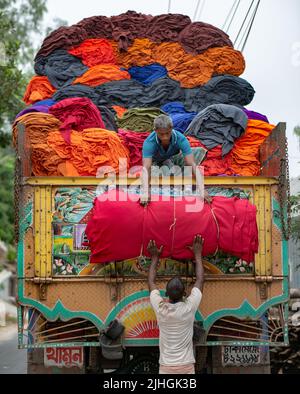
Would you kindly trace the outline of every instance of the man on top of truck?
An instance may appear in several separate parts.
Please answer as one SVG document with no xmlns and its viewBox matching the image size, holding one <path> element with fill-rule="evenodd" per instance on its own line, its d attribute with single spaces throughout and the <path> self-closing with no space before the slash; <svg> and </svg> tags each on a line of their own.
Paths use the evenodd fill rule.
<svg viewBox="0 0 300 394">
<path fill-rule="evenodd" d="M 160 167 L 165 166 L 171 168 L 177 165 L 178 167 L 191 166 L 193 176 L 198 182 L 196 175 L 197 166 L 201 163 L 205 156 L 207 151 L 201 147 L 192 149 L 188 140 L 182 133 L 174 129 L 172 119 L 168 116 L 163 114 L 156 117 L 154 121 L 154 130 L 145 140 L 143 144 L 143 169 L 144 167 L 142 178 L 142 196 L 140 202 L 143 205 L 147 205 L 150 201 L 150 195 L 149 188 L 151 173 L 151 166 L 155 165 Z M 197 188 L 200 192 L 200 186 L 197 182 Z M 173 175 L 180 175 L 176 173 Z M 206 194 L 204 197 L 208 198 Z"/>
<path fill-rule="evenodd" d="M 151 263 L 148 275 L 148 283 L 150 294 L 150 301 L 156 315 L 160 333 L 159 338 L 160 359 L 159 360 L 160 367 L 159 374 L 195 374 L 195 361 L 193 349 L 193 326 L 195 315 L 200 303 L 202 296 L 204 277 L 204 270 L 202 262 L 202 252 L 203 240 L 199 234 L 194 239 L 192 249 L 194 253 L 195 261 L 196 281 L 189 297 L 184 300 L 185 292 L 185 288 L 181 279 L 177 277 L 173 278 L 167 283 L 166 290 L 166 294 L 169 298 L 168 302 L 164 301 L 155 283 L 157 267 L 159 263 L 159 257 L 162 251 L 163 247 L 157 248 L 155 241 L 151 240 L 148 245 L 148 250 L 151 257 Z"/>
</svg>

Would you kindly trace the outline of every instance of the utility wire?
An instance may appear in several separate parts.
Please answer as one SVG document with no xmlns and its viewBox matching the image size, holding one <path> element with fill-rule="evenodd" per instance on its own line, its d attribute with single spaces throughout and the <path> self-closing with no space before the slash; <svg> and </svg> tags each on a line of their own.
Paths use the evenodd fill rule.
<svg viewBox="0 0 300 394">
<path fill-rule="evenodd" d="M 234 0 L 234 2 L 228 14 L 222 27 L 222 29 L 223 31 L 233 11 L 235 6 L 236 6 L 238 0 Z"/>
<path fill-rule="evenodd" d="M 170 13 L 171 5 L 171 0 L 169 0 L 168 3 L 168 13 Z"/>
<path fill-rule="evenodd" d="M 245 40 L 245 38 L 249 30 L 251 23 L 253 19 L 254 14 L 254 10 L 249 20 L 245 30 L 243 33 L 243 35 L 240 40 L 236 47 L 237 48 L 241 48 L 242 45 Z"/>
<path fill-rule="evenodd" d="M 254 23 L 255 18 L 257 14 L 257 13 L 261 0 L 259 0 L 255 9 L 253 17 L 250 25 L 249 30 L 244 43 L 242 47 L 241 52 L 243 52 L 247 43 L 248 39 Z"/>
<path fill-rule="evenodd" d="M 200 20 L 202 14 L 205 4 L 205 0 L 202 1 L 204 2 L 202 2 L 198 17 L 197 16 L 197 20 Z"/>
<path fill-rule="evenodd" d="M 236 44 L 243 28 L 250 12 L 250 10 L 251 10 L 254 3 L 254 0 L 252 0 L 250 7 L 249 7 L 245 17 L 241 26 L 234 42 L 234 46 Z"/>
<path fill-rule="evenodd" d="M 201 2 L 201 0 L 198 0 L 196 6 L 194 14 L 193 21 L 194 22 L 196 18 L 198 12 L 199 6 Z"/>
<path fill-rule="evenodd" d="M 237 11 L 240 5 L 241 0 L 238 0 L 235 10 L 229 24 L 228 29 L 227 27 L 226 32 L 227 34 L 229 30 L 233 21 Z"/>
</svg>

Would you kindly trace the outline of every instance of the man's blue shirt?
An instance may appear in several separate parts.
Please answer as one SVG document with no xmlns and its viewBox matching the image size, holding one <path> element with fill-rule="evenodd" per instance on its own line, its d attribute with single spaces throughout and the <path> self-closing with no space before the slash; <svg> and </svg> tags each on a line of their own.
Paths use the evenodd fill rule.
<svg viewBox="0 0 300 394">
<path fill-rule="evenodd" d="M 177 154 L 181 151 L 184 157 L 192 153 L 192 150 L 189 142 L 185 136 L 180 132 L 173 129 L 171 138 L 169 146 L 167 150 L 164 149 L 155 131 L 152 132 L 143 143 L 143 158 L 152 158 L 154 161 L 159 163 L 164 161 Z"/>
</svg>

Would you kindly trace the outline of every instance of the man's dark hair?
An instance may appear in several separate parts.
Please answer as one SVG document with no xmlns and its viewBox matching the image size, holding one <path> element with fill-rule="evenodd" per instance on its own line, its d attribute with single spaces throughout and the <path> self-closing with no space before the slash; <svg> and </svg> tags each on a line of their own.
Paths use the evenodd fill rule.
<svg viewBox="0 0 300 394">
<path fill-rule="evenodd" d="M 171 301 L 176 302 L 180 301 L 184 295 L 185 291 L 185 287 L 183 282 L 182 281 L 179 277 L 174 277 L 176 278 L 172 278 L 167 284 L 166 289 L 166 294 L 169 298 Z"/>
</svg>

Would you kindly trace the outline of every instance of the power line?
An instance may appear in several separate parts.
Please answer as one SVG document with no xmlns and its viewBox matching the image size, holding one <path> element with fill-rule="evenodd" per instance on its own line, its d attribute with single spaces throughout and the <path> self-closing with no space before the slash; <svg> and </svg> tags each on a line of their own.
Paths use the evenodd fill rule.
<svg viewBox="0 0 300 394">
<path fill-rule="evenodd" d="M 205 4 L 205 0 L 202 1 L 204 2 L 202 2 L 198 17 L 197 16 L 197 20 L 200 20 L 202 14 Z"/>
<path fill-rule="evenodd" d="M 234 42 L 234 46 L 238 40 L 239 37 L 246 21 L 254 3 L 254 0 L 252 0 L 250 7 L 249 7 L 245 17 L 241 26 Z"/>
<path fill-rule="evenodd" d="M 233 11 L 235 6 L 236 6 L 238 0 L 234 0 L 233 4 L 228 14 L 222 27 L 222 29 L 223 31 Z"/>
<path fill-rule="evenodd" d="M 245 40 L 246 35 L 248 32 L 253 18 L 254 12 L 253 12 L 249 20 L 245 30 L 237 46 L 236 45 L 237 50 L 239 48 L 241 48 L 242 44 Z"/>
<path fill-rule="evenodd" d="M 169 0 L 168 3 L 168 13 L 170 13 L 171 5 L 171 0 Z"/>
<path fill-rule="evenodd" d="M 257 6 L 256 7 L 254 11 L 253 17 L 250 25 L 249 30 L 244 43 L 242 47 L 241 52 L 243 52 L 247 43 L 248 39 L 254 23 L 255 18 L 257 14 L 257 13 L 260 3 L 261 0 L 258 0 Z"/>
<path fill-rule="evenodd" d="M 198 0 L 196 6 L 194 14 L 193 21 L 195 21 L 198 11 L 200 3 L 201 3 L 201 0 Z"/>
<path fill-rule="evenodd" d="M 240 5 L 241 0 L 238 0 L 235 10 L 229 24 L 228 29 L 227 27 L 226 32 L 227 34 L 229 30 L 233 21 L 237 11 Z"/>
</svg>

